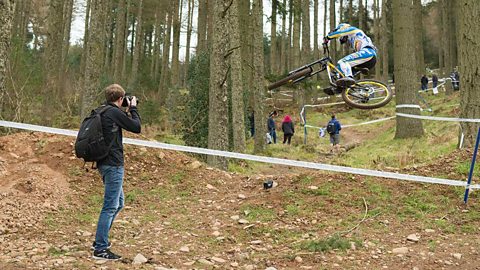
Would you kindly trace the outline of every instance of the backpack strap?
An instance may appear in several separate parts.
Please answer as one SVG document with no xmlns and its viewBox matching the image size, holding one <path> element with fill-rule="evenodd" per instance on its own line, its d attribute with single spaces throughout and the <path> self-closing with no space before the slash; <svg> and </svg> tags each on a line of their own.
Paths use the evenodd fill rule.
<svg viewBox="0 0 480 270">
<path fill-rule="evenodd" d="M 113 107 L 114 106 L 112 106 L 108 104 L 106 105 L 102 105 L 96 109 L 95 108 L 95 112 L 96 112 L 101 115 L 102 114 L 108 110 L 109 109 Z"/>
</svg>

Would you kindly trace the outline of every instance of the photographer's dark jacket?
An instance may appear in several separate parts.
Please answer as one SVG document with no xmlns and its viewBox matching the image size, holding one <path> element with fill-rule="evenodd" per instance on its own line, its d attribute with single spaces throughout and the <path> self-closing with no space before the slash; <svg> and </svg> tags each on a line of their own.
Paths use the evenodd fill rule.
<svg viewBox="0 0 480 270">
<path fill-rule="evenodd" d="M 124 166 L 123 146 L 122 139 L 123 141 L 122 129 L 135 133 L 141 133 L 141 121 L 136 107 L 130 107 L 131 118 L 117 106 L 111 102 L 107 104 L 113 107 L 108 109 L 102 114 L 102 127 L 105 140 L 108 146 L 112 143 L 108 156 L 104 159 L 97 162 L 97 166 L 105 165 L 114 166 Z"/>
</svg>

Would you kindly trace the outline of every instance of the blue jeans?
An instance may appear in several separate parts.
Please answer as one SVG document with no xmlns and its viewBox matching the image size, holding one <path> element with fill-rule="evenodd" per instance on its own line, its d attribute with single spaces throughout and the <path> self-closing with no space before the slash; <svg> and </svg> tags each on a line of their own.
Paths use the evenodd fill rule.
<svg viewBox="0 0 480 270">
<path fill-rule="evenodd" d="M 108 248 L 108 236 L 114 220 L 117 215 L 124 206 L 123 178 L 124 174 L 124 166 L 115 166 L 103 165 L 98 168 L 101 174 L 104 185 L 104 203 L 99 217 L 95 239 L 95 250 L 102 250 Z"/>
<path fill-rule="evenodd" d="M 270 135 L 272 138 L 273 143 L 276 144 L 276 140 L 277 138 L 276 134 L 276 130 L 272 129 L 274 130 L 270 130 Z"/>
</svg>

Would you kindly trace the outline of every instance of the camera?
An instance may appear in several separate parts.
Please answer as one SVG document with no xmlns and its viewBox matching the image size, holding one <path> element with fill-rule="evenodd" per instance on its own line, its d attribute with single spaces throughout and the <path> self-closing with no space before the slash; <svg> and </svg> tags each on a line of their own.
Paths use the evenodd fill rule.
<svg viewBox="0 0 480 270">
<path fill-rule="evenodd" d="M 134 96 L 126 94 L 121 105 L 123 107 L 128 107 L 128 104 L 127 99 L 131 102 Z M 139 101 L 138 97 L 137 100 L 137 106 L 139 102 Z"/>
</svg>

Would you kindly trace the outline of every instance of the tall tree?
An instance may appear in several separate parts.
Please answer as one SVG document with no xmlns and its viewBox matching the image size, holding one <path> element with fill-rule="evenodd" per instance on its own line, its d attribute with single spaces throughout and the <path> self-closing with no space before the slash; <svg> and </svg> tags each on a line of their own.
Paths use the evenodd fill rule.
<svg viewBox="0 0 480 270">
<path fill-rule="evenodd" d="M 301 57 L 302 62 L 306 62 L 311 60 L 310 36 L 310 0 L 302 0 L 302 4 L 301 11 L 302 17 L 301 21 L 302 29 L 302 53 Z"/>
<path fill-rule="evenodd" d="M 375 41 L 381 49 L 380 26 L 380 0 L 374 0 L 373 9 L 374 7 L 374 29 Z M 381 66 L 380 64 L 375 66 L 375 77 L 376 79 L 380 79 L 381 75 Z M 377 54 L 377 61 L 380 60 L 379 62 L 381 62 L 382 61 L 381 56 L 381 52 Z"/>
<path fill-rule="evenodd" d="M 126 41 L 125 33 L 126 21 L 126 0 L 119 0 L 118 4 L 117 13 L 116 23 L 115 44 L 115 52 L 113 62 L 113 74 L 114 74 L 113 78 L 115 83 L 121 83 L 122 76 L 123 62 L 124 52 L 124 48 Z"/>
<path fill-rule="evenodd" d="M 358 12 L 359 28 L 363 30 L 364 31 L 366 31 L 366 28 L 364 26 L 364 10 L 365 12 L 363 5 L 363 0 L 359 0 L 358 3 Z"/>
<path fill-rule="evenodd" d="M 168 89 L 169 71 L 169 66 L 170 46 L 172 23 L 173 21 L 172 16 L 173 10 L 170 8 L 166 15 L 167 16 L 166 23 L 163 48 L 162 57 L 162 65 L 160 81 L 159 85 L 160 103 L 163 107 L 165 104 L 168 93 Z"/>
<path fill-rule="evenodd" d="M 229 9 L 230 13 L 228 19 L 230 46 L 229 52 L 230 53 L 230 62 L 232 86 L 231 92 L 232 100 L 232 116 L 233 138 L 233 147 L 235 151 L 241 153 L 245 151 L 246 145 L 245 133 L 244 112 L 243 82 L 242 75 L 241 48 L 240 30 L 239 21 L 238 2 L 243 0 L 233 0 L 233 2 Z"/>
<path fill-rule="evenodd" d="M 59 83 L 61 77 L 62 57 L 62 50 L 64 37 L 63 30 L 64 26 L 63 17 L 63 1 L 59 0 L 51 0 L 49 3 L 49 12 L 47 28 L 47 40 L 45 54 L 45 64 L 47 72 L 46 87 L 44 88 L 47 92 L 43 94 L 52 94 L 57 97 L 60 86 Z"/>
<path fill-rule="evenodd" d="M 330 30 L 331 30 L 335 29 L 336 25 L 336 17 L 335 0 L 330 0 L 330 14 L 329 18 L 330 26 Z M 331 42 L 330 45 L 330 50 L 332 59 L 337 60 L 336 57 L 337 53 L 336 52 L 336 42 Z"/>
<path fill-rule="evenodd" d="M 348 9 L 348 21 L 353 21 L 353 0 L 349 0 Z"/>
<path fill-rule="evenodd" d="M 255 121 L 255 139 L 254 152 L 263 152 L 265 145 L 265 141 L 264 137 L 266 132 L 264 105 L 265 86 L 264 81 L 264 67 L 263 44 L 263 9 L 262 0 L 254 0 L 252 8 L 253 20 L 253 55 L 254 79 L 253 77 L 254 84 L 253 89 Z"/>
<path fill-rule="evenodd" d="M 270 63 L 270 73 L 274 74 L 278 72 L 277 63 L 278 53 L 277 55 L 278 50 L 277 45 L 277 38 L 276 34 L 277 28 L 277 12 L 278 0 L 272 0 L 272 4 L 271 25 L 271 42 Z"/>
<path fill-rule="evenodd" d="M 3 96 L 6 91 L 5 83 L 6 81 L 7 68 L 10 48 L 12 23 L 15 6 L 15 0 L 8 0 L 0 2 L 0 22 L 2 26 L 0 29 L 0 119 L 3 112 Z"/>
<path fill-rule="evenodd" d="M 324 21 L 323 26 L 323 36 L 326 36 L 328 34 L 327 29 L 327 23 L 328 19 L 327 21 L 328 15 L 328 0 L 324 0 L 324 14 L 323 23 Z M 333 1 L 335 0 L 330 0 Z"/>
<path fill-rule="evenodd" d="M 130 25 L 129 23 L 131 15 L 131 0 L 127 0 L 126 13 L 126 20 L 125 35 L 124 33 L 125 39 L 125 43 L 123 53 L 123 57 L 122 72 L 122 76 L 123 80 L 126 80 L 127 76 L 127 70 L 128 50 L 128 46 L 127 42 L 129 35 L 129 31 Z M 132 23 L 132 32 L 131 34 L 132 38 L 132 42 L 134 33 L 133 31 L 134 27 L 134 23 Z"/>
<path fill-rule="evenodd" d="M 394 36 L 394 51 L 396 98 L 397 104 L 415 104 L 416 82 L 416 71 L 411 68 L 411 63 L 415 63 L 415 55 L 411 53 L 411 48 L 415 47 L 415 42 L 410 36 L 413 31 L 413 20 L 404 14 L 410 14 L 412 11 L 412 0 L 392 0 Z M 421 120 L 412 118 L 401 117 L 397 117 L 396 133 L 395 138 L 402 138 L 419 137 L 423 135 L 423 126 Z M 410 114 L 420 114 L 419 108 L 397 108 L 397 111 Z"/>
<path fill-rule="evenodd" d="M 389 37 L 389 33 L 387 23 L 387 2 L 391 0 L 383 0 L 382 3 L 382 11 L 381 26 L 382 30 L 381 41 L 381 52 L 382 74 L 382 79 L 385 83 L 388 79 L 389 69 L 389 56 L 388 51 Z"/>
<path fill-rule="evenodd" d="M 283 0 L 282 21 L 281 39 L 280 56 L 280 64 L 279 73 L 284 73 L 287 68 L 287 47 L 289 47 L 289 44 L 287 40 L 287 34 L 286 30 L 287 24 L 287 17 L 286 19 L 287 11 L 287 0 Z"/>
<path fill-rule="evenodd" d="M 319 52 L 318 37 L 319 39 L 318 32 L 318 23 L 319 11 L 318 6 L 319 2 L 318 0 L 314 0 L 314 14 L 313 12 L 314 20 L 314 46 L 313 50 L 314 58 L 319 58 Z"/>
<path fill-rule="evenodd" d="M 174 1 L 173 28 L 172 61 L 172 72 L 171 76 L 172 80 L 172 86 L 178 86 L 180 77 L 179 66 L 180 66 L 179 59 L 180 38 L 180 34 L 182 17 L 182 12 L 183 0 L 180 0 L 180 6 L 178 0 Z"/>
<path fill-rule="evenodd" d="M 478 88 L 478 83 L 480 80 L 480 74 L 478 64 L 480 60 L 480 55 L 478 51 L 480 47 L 480 28 L 478 24 L 480 17 L 478 12 L 480 9 L 480 2 L 476 0 L 459 0 L 456 7 L 458 12 L 462 16 L 457 16 L 458 31 L 458 47 L 460 82 L 462 88 L 460 93 L 461 97 L 461 117 L 479 119 L 480 117 L 480 92 Z M 464 147 L 470 147 L 474 145 L 477 132 L 479 127 L 479 123 L 467 123 L 463 122 L 461 124 L 464 135 Z"/>
<path fill-rule="evenodd" d="M 292 36 L 293 50 L 292 57 L 293 59 L 292 63 L 295 68 L 299 67 L 301 59 L 300 58 L 300 46 L 301 32 L 300 28 L 301 24 L 301 0 L 294 0 L 293 5 L 293 38 Z"/>
<path fill-rule="evenodd" d="M 193 25 L 193 16 L 195 7 L 194 2 L 194 0 L 188 0 L 188 11 L 187 28 L 186 49 L 185 58 L 184 79 L 185 80 L 186 80 L 187 76 L 188 68 L 190 61 L 190 54 L 191 40 Z M 184 86 L 185 82 L 185 81 L 182 83 Z"/>
<path fill-rule="evenodd" d="M 84 77 L 84 86 L 82 96 L 81 116 L 85 116 L 94 106 L 95 98 L 99 90 L 100 82 L 100 77 L 102 73 L 103 61 L 104 32 L 105 29 L 103 25 L 102 14 L 104 7 L 102 6 L 105 2 L 102 0 L 90 0 L 91 14 L 88 32 L 88 41 L 86 49 L 85 47 L 86 59 Z"/>
<path fill-rule="evenodd" d="M 205 51 L 207 47 L 206 39 L 207 37 L 207 5 L 207 0 L 199 0 L 198 5 L 198 17 L 197 38 L 197 54 L 201 54 L 200 53 Z"/>
<path fill-rule="evenodd" d="M 72 20 L 73 11 L 73 7 L 74 1 L 72 0 L 66 0 L 64 3 L 63 20 L 64 24 L 63 28 L 63 32 L 64 38 L 63 36 L 62 58 L 62 70 L 65 70 L 65 67 L 70 46 L 70 36 Z"/>
<path fill-rule="evenodd" d="M 136 3 L 138 4 L 137 9 L 137 23 L 135 37 L 135 46 L 133 52 L 132 68 L 129 80 L 129 89 L 131 89 L 136 85 L 137 81 L 138 71 L 140 59 L 142 44 L 143 40 L 142 36 L 143 30 L 142 32 L 143 16 L 143 0 L 140 0 Z"/>
<path fill-rule="evenodd" d="M 210 57 L 210 69 L 209 106 L 208 143 L 208 149 L 227 150 L 228 146 L 228 137 L 224 134 L 228 134 L 228 106 L 227 83 L 228 74 L 229 70 L 227 60 L 229 38 L 226 26 L 228 22 L 226 11 L 230 0 L 215 0 L 213 6 L 213 26 L 215 27 L 213 31 L 212 51 Z M 227 169 L 227 159 L 223 157 L 209 155 L 207 160 L 210 165 L 223 169 Z"/>
<path fill-rule="evenodd" d="M 424 56 L 423 45 L 423 18 L 422 5 L 421 0 L 414 0 L 413 17 L 415 21 L 414 25 L 415 41 L 415 50 L 416 65 L 417 69 L 416 78 L 420 78 L 425 72 Z"/>
</svg>

